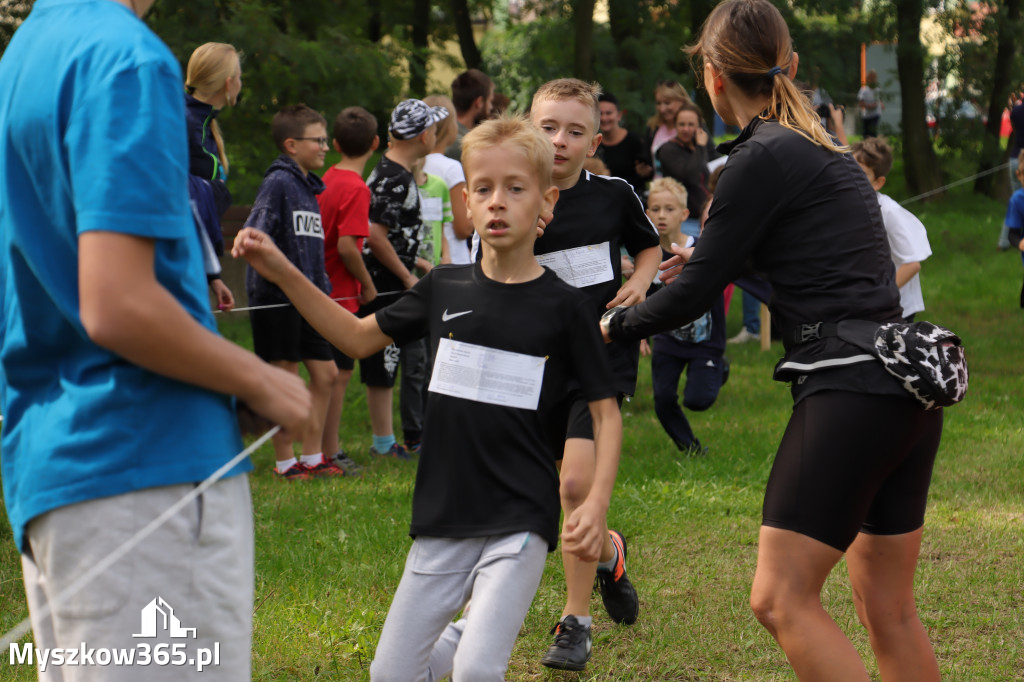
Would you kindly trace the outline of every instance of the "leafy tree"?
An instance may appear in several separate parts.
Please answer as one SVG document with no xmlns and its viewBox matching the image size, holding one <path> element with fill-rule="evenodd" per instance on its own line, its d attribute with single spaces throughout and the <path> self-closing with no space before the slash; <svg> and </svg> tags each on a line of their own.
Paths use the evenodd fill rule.
<svg viewBox="0 0 1024 682">
<path fill-rule="evenodd" d="M 0 0 L 0 54 L 5 50 L 14 32 L 29 13 L 34 3 L 34 0 Z"/>
<path fill-rule="evenodd" d="M 160 0 L 147 15 L 146 20 L 170 47 L 185 69 L 190 53 L 199 45 L 209 41 L 230 42 L 243 52 L 243 103 L 225 109 L 220 119 L 231 164 L 230 186 L 238 203 L 250 203 L 268 165 L 278 153 L 269 135 L 270 119 L 281 106 L 303 102 L 322 112 L 329 122 L 340 109 L 350 105 L 362 105 L 375 114 L 383 126 L 402 91 L 402 80 L 394 67 L 405 55 L 400 46 L 371 42 L 367 36 L 371 13 L 363 3 L 314 0 L 290 3 L 265 0 L 217 0 L 198 4 L 187 0 Z"/>
</svg>

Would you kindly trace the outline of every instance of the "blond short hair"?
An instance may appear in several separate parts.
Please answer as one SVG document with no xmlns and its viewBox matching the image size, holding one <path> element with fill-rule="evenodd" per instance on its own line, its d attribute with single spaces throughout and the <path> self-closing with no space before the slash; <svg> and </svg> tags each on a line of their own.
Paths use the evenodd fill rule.
<svg viewBox="0 0 1024 682">
<path fill-rule="evenodd" d="M 462 162 L 467 171 L 467 182 L 469 181 L 471 162 L 475 155 L 503 144 L 507 144 L 522 151 L 540 183 L 542 191 L 552 185 L 552 175 L 554 156 L 554 145 L 544 133 L 522 116 L 503 115 L 499 118 L 483 122 L 467 133 L 462 142 Z"/>
<path fill-rule="evenodd" d="M 652 181 L 649 187 L 648 194 L 648 198 L 657 192 L 665 192 L 674 196 L 682 208 L 687 208 L 688 194 L 684 186 L 675 179 L 668 177 L 661 177 Z"/>
<path fill-rule="evenodd" d="M 563 78 L 550 81 L 542 85 L 535 93 L 532 100 L 534 104 L 540 101 L 548 100 L 555 101 L 576 101 L 593 110 L 594 124 L 594 133 L 598 130 L 600 121 L 599 98 L 602 92 L 600 85 L 596 83 L 589 83 L 579 79 L 571 78 Z"/>
</svg>

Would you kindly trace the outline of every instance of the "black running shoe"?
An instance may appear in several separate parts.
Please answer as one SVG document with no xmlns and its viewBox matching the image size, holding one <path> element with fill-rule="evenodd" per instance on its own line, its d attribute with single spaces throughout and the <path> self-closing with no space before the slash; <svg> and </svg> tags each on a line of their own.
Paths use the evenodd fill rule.
<svg viewBox="0 0 1024 682">
<path fill-rule="evenodd" d="M 592 650 L 591 627 L 580 625 L 575 616 L 568 615 L 551 629 L 551 634 L 555 634 L 555 640 L 541 660 L 542 664 L 547 667 L 561 670 L 580 671 L 584 670 Z"/>
<path fill-rule="evenodd" d="M 610 570 L 598 569 L 597 573 L 598 585 L 604 605 L 609 616 L 617 623 L 631 625 L 637 620 L 639 609 L 638 597 L 635 589 L 627 577 L 625 564 L 627 551 L 626 542 L 619 531 L 609 530 L 611 539 L 616 548 L 618 557 L 614 568 Z"/>
</svg>

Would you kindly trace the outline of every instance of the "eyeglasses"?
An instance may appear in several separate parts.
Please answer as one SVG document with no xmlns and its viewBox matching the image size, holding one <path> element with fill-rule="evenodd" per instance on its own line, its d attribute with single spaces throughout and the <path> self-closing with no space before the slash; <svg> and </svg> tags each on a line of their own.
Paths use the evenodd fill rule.
<svg viewBox="0 0 1024 682">
<path fill-rule="evenodd" d="M 325 137 L 296 137 L 295 140 L 304 140 L 313 141 L 317 143 L 320 147 L 328 147 L 329 140 Z"/>
</svg>

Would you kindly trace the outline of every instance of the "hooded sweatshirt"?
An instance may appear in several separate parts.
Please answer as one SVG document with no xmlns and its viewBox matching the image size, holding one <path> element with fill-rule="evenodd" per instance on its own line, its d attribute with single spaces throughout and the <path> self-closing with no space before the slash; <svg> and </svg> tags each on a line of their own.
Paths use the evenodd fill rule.
<svg viewBox="0 0 1024 682">
<path fill-rule="evenodd" d="M 318 203 L 316 197 L 325 187 L 320 177 L 311 172 L 304 175 L 297 162 L 282 153 L 268 168 L 245 225 L 267 233 L 290 261 L 323 292 L 330 293 L 331 287 L 324 265 L 324 237 Z M 277 286 L 265 279 L 252 268 L 246 267 L 246 291 L 251 305 L 265 305 L 288 302 L 287 298 Z"/>
</svg>

